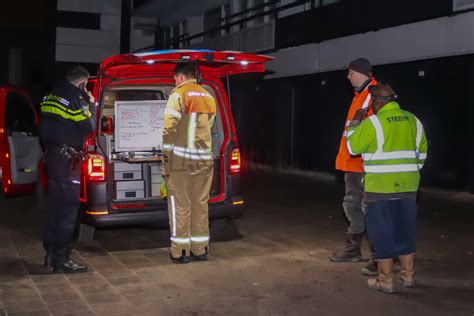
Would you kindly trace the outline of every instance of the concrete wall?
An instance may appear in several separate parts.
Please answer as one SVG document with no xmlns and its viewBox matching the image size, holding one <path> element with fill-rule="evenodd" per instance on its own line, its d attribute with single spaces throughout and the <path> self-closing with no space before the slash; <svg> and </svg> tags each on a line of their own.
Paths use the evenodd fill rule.
<svg viewBox="0 0 474 316">
<path fill-rule="evenodd" d="M 76 28 L 57 27 L 56 40 L 56 61 L 65 62 L 99 63 L 104 58 L 120 52 L 121 0 L 58 0 L 57 9 L 61 11 L 92 13 L 100 14 L 100 29 L 96 30 Z"/>
<path fill-rule="evenodd" d="M 131 23 L 131 44 L 130 51 L 134 51 L 140 49 L 144 47 L 148 47 L 154 44 L 155 38 L 154 32 L 156 28 L 157 18 L 141 17 L 133 16 Z"/>
<path fill-rule="evenodd" d="M 376 32 L 372 32 L 334 39 L 315 44 L 311 44 L 286 49 L 270 54 L 277 59 L 267 64 L 267 68 L 273 72 L 268 78 L 284 77 L 340 70 L 352 60 L 358 57 L 366 57 L 375 65 L 387 64 L 449 56 L 474 53 L 474 12 L 467 13 L 384 29 Z"/>
</svg>

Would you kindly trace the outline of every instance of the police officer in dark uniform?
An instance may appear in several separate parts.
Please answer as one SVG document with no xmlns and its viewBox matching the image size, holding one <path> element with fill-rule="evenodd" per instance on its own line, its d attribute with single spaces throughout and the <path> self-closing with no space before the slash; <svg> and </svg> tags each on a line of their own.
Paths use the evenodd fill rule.
<svg viewBox="0 0 474 316">
<path fill-rule="evenodd" d="M 85 138 L 94 131 L 96 116 L 94 104 L 94 97 L 86 90 L 85 86 L 90 75 L 87 70 L 77 65 L 67 73 L 64 81 L 57 84 L 49 95 L 45 96 L 41 105 L 42 114 L 39 125 L 40 137 L 45 150 L 46 172 L 48 177 L 47 208 L 47 218 L 44 233 L 43 245 L 46 251 L 45 266 L 52 268 L 55 273 L 79 273 L 87 271 L 87 267 L 76 262 L 70 258 L 80 202 L 80 172 L 81 160 L 85 158 L 84 150 Z"/>
</svg>

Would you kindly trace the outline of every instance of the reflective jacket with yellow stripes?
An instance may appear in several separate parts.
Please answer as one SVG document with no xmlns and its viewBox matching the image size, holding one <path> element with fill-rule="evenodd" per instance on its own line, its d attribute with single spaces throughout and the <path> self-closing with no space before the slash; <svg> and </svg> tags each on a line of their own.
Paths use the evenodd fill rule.
<svg viewBox="0 0 474 316">
<path fill-rule="evenodd" d="M 378 113 L 369 117 L 356 127 L 349 127 L 347 138 L 347 145 L 349 152 L 353 155 L 362 154 L 364 174 L 364 192 L 386 193 L 417 192 L 420 178 L 419 171 L 422 167 L 427 156 L 427 141 L 422 124 L 412 113 L 402 110 L 397 102 L 390 102 L 380 109 Z"/>
<path fill-rule="evenodd" d="M 184 168 L 191 165 L 213 165 L 212 140 L 211 129 L 215 119 L 216 113 L 216 102 L 213 96 L 206 90 L 197 84 L 195 80 L 187 80 L 175 88 L 169 98 L 166 107 L 164 115 L 163 144 L 163 149 L 165 156 L 165 172 L 169 173 L 170 170 Z"/>
<path fill-rule="evenodd" d="M 85 141 L 85 138 L 94 131 L 95 123 L 95 111 L 91 109 L 91 105 L 89 101 L 89 96 L 71 83 L 65 81 L 55 86 L 51 94 L 45 96 L 41 105 L 41 117 L 39 127 L 40 138 L 44 145 L 60 145 L 65 144 L 73 147 L 77 149 L 82 149 Z"/>
</svg>

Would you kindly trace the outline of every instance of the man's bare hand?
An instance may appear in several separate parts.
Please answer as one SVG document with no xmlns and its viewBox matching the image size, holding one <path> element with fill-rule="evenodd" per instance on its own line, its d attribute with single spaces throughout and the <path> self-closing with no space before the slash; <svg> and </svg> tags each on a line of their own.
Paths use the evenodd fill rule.
<svg viewBox="0 0 474 316">
<path fill-rule="evenodd" d="M 365 119 L 367 115 L 367 109 L 359 109 L 355 114 L 353 118 L 353 120 L 361 121 Z"/>
<path fill-rule="evenodd" d="M 91 103 L 95 103 L 95 99 L 89 90 L 88 92 L 87 90 L 88 97 L 89 95 L 90 101 Z"/>
</svg>

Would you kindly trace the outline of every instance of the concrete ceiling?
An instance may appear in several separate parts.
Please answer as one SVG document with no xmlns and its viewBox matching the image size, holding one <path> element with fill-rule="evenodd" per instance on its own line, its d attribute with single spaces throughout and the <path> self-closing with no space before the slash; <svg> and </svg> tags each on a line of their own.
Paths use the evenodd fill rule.
<svg viewBox="0 0 474 316">
<path fill-rule="evenodd" d="M 199 15 L 206 11 L 214 9 L 226 3 L 230 3 L 230 0 L 155 0 L 150 0 L 145 2 L 133 11 L 133 16 L 150 17 L 159 18 L 162 26 L 170 25 L 183 20 L 187 18 L 187 17 Z"/>
</svg>

